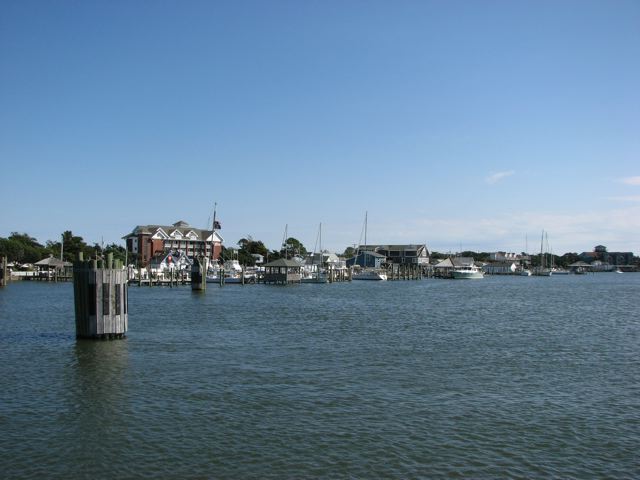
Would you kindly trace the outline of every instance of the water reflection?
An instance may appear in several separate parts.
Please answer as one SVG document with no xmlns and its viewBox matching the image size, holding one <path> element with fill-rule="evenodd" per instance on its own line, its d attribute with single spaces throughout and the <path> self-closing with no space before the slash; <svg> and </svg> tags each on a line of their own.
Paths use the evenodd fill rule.
<svg viewBox="0 0 640 480">
<path fill-rule="evenodd" d="M 111 469 L 127 444 L 127 425 L 130 421 L 131 412 L 130 389 L 127 379 L 129 375 L 129 345 L 126 339 L 114 341 L 77 340 L 73 352 L 74 360 L 69 369 L 68 413 L 72 416 L 69 420 L 77 460 L 74 465 L 75 474 L 81 476 L 91 476 L 103 474 Z M 111 471 L 114 475 L 119 472 Z"/>
</svg>

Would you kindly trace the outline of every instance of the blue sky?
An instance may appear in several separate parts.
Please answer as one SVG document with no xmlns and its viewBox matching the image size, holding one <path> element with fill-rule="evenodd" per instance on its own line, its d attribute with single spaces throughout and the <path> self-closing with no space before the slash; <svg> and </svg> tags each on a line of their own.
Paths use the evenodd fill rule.
<svg viewBox="0 0 640 480">
<path fill-rule="evenodd" d="M 170 224 L 181 219 L 204 229 L 216 201 L 227 247 L 249 235 L 276 250 L 288 224 L 288 233 L 312 248 L 322 221 L 323 247 L 339 251 L 359 241 L 366 211 L 369 243 L 426 243 L 431 250 L 523 251 L 527 238 L 530 251 L 537 251 L 541 229 L 547 230 L 553 252 L 587 251 L 602 243 L 612 251 L 640 251 L 640 1 L 232 1 L 5 1 L 0 4 L 0 160 L 4 179 L 0 194 L 0 236 L 25 231 L 44 243 L 69 229 L 89 242 L 117 242 L 138 224 Z"/>
</svg>

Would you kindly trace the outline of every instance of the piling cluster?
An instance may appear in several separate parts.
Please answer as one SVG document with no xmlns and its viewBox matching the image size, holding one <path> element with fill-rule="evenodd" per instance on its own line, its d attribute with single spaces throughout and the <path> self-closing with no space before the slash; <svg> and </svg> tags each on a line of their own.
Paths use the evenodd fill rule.
<svg viewBox="0 0 640 480">
<path fill-rule="evenodd" d="M 76 338 L 106 339 L 123 338 L 128 328 L 128 297 L 127 272 L 120 261 L 114 263 L 112 254 L 108 255 L 106 260 L 95 260 L 85 261 L 81 252 L 73 267 L 74 296 L 76 328 Z"/>
</svg>

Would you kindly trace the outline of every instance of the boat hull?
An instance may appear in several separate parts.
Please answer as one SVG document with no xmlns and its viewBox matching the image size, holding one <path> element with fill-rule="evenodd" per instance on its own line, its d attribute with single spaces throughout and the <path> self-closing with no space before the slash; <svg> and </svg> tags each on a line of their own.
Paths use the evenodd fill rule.
<svg viewBox="0 0 640 480">
<path fill-rule="evenodd" d="M 457 279 L 480 279 L 484 278 L 484 276 L 483 272 L 477 271 L 455 271 L 455 269 L 452 273 L 452 278 Z"/>
<path fill-rule="evenodd" d="M 352 280 L 380 281 L 386 281 L 387 277 L 386 273 L 381 272 L 368 271 L 352 275 Z"/>
</svg>

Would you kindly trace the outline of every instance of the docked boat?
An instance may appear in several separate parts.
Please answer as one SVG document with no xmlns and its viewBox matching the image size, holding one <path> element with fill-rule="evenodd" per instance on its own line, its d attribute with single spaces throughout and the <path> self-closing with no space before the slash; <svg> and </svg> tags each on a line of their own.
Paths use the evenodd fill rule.
<svg viewBox="0 0 640 480">
<path fill-rule="evenodd" d="M 466 265 L 457 267 L 452 270 L 452 278 L 457 279 L 480 279 L 484 278 L 484 274 L 481 269 L 474 265 Z"/>
<path fill-rule="evenodd" d="M 222 268 L 210 267 L 209 271 L 206 278 L 206 283 L 221 283 L 220 278 L 221 272 L 224 276 L 222 283 L 229 284 L 255 283 L 257 279 L 257 274 L 255 270 L 243 270 L 243 269 L 238 260 L 234 259 L 225 261 Z"/>
<path fill-rule="evenodd" d="M 301 283 L 328 283 L 328 277 L 324 269 L 318 268 L 317 269 L 318 265 L 306 265 L 302 270 L 302 276 Z"/>
<path fill-rule="evenodd" d="M 528 269 L 524 269 L 520 271 L 519 275 L 522 276 L 527 276 L 527 277 L 532 275 L 532 272 Z"/>
<path fill-rule="evenodd" d="M 354 272 L 352 276 L 352 280 L 361 280 L 382 281 L 387 281 L 387 274 L 381 270 L 371 269 L 364 269 L 358 272 Z"/>
</svg>

